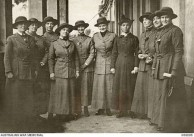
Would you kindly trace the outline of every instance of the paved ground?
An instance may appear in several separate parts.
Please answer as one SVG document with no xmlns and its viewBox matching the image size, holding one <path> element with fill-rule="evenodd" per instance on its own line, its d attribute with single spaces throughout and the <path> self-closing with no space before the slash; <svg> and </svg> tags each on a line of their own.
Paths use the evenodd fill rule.
<svg viewBox="0 0 194 137">
<path fill-rule="evenodd" d="M 95 116 L 94 113 L 96 112 L 92 111 L 90 115 L 90 117 L 84 117 L 84 116 L 79 119 L 75 121 L 72 121 L 63 125 L 65 128 L 65 132 L 68 133 L 158 133 L 155 126 L 151 126 L 148 124 L 148 120 L 136 119 L 131 119 L 130 117 L 124 118 L 116 118 L 115 115 L 111 116 L 102 115 L 100 116 Z"/>
</svg>

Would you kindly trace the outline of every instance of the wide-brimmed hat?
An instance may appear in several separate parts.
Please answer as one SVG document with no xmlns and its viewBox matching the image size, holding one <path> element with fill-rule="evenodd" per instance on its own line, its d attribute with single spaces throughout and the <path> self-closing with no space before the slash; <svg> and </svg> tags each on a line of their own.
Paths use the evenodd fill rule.
<svg viewBox="0 0 194 137">
<path fill-rule="evenodd" d="M 43 24 L 46 24 L 46 22 L 53 22 L 55 26 L 56 25 L 57 25 L 58 22 L 59 21 L 50 16 L 46 17 L 45 17 L 43 21 Z"/>
<path fill-rule="evenodd" d="M 13 24 L 12 25 L 14 29 L 18 29 L 16 28 L 19 23 L 27 23 L 25 24 L 29 25 L 29 22 L 26 17 L 22 16 L 20 16 L 15 19 L 15 23 Z"/>
<path fill-rule="evenodd" d="M 75 24 L 74 28 L 76 31 L 79 26 L 84 26 L 86 29 L 89 25 L 89 24 L 84 22 L 83 20 L 79 20 L 75 22 Z"/>
<path fill-rule="evenodd" d="M 177 17 L 176 13 L 175 15 L 172 8 L 168 7 L 163 7 L 158 11 L 157 15 L 160 16 L 164 15 L 168 15 L 173 19 Z"/>
<path fill-rule="evenodd" d="M 156 16 L 160 17 L 159 12 L 161 10 L 158 10 L 156 11 L 149 16 L 149 17 L 152 21 L 155 16 Z"/>
<path fill-rule="evenodd" d="M 38 21 L 39 20 L 35 18 L 31 18 L 27 21 L 29 21 L 29 25 L 34 24 L 32 23 L 37 23 L 39 28 L 40 27 L 42 26 L 42 22 Z"/>
<path fill-rule="evenodd" d="M 150 14 L 151 15 L 153 14 L 150 12 L 146 12 L 141 16 L 140 15 L 139 20 L 142 24 L 143 22 L 143 18 L 145 18 L 151 20 L 150 18 Z"/>
<path fill-rule="evenodd" d="M 104 17 L 99 17 L 97 20 L 97 22 L 94 26 L 98 27 L 100 24 L 107 24 L 111 21 L 109 21 Z"/>
<path fill-rule="evenodd" d="M 59 26 L 55 31 L 58 35 L 60 31 L 60 30 L 64 28 L 69 28 L 69 32 L 71 32 L 73 30 L 73 26 L 67 23 L 63 23 L 60 25 Z"/>
<path fill-rule="evenodd" d="M 125 17 L 125 15 L 122 15 L 120 19 L 119 25 L 120 24 L 121 25 L 123 23 L 131 23 L 129 24 L 133 23 L 134 20 L 130 19 Z"/>
</svg>

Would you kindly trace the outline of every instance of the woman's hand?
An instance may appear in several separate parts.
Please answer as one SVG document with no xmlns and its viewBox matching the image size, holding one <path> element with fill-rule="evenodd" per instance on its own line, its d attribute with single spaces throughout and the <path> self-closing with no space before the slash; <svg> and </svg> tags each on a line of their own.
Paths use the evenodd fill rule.
<svg viewBox="0 0 194 137">
<path fill-rule="evenodd" d="M 44 62 L 40 62 L 40 65 L 43 66 L 46 64 Z"/>
<path fill-rule="evenodd" d="M 142 54 L 138 54 L 138 58 L 140 59 L 144 59 L 144 55 Z"/>
<path fill-rule="evenodd" d="M 81 71 L 83 71 L 87 66 L 87 64 L 85 62 L 81 67 Z"/>
<path fill-rule="evenodd" d="M 13 76 L 12 72 L 8 72 L 7 74 L 7 78 L 12 79 L 13 77 Z"/>
<path fill-rule="evenodd" d="M 168 78 L 172 78 L 172 74 L 168 73 L 163 73 L 163 76 Z"/>
<path fill-rule="evenodd" d="M 115 69 L 114 68 L 110 68 L 112 69 L 110 70 L 112 74 L 115 74 Z"/>
<path fill-rule="evenodd" d="M 134 67 L 134 70 L 131 71 L 132 74 L 136 74 L 138 71 L 138 67 Z"/>
<path fill-rule="evenodd" d="M 53 80 L 55 80 L 55 74 L 53 73 L 50 74 L 50 79 Z"/>
<path fill-rule="evenodd" d="M 76 78 L 80 77 L 79 76 L 79 71 L 76 71 Z"/>
</svg>

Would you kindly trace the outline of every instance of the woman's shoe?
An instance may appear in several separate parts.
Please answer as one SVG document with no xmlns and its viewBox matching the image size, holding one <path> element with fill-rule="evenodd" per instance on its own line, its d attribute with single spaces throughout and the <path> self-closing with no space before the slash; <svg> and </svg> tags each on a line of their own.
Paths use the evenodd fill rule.
<svg viewBox="0 0 194 137">
<path fill-rule="evenodd" d="M 129 112 L 129 116 L 133 119 L 137 117 L 135 113 L 133 112 Z"/>
<path fill-rule="evenodd" d="M 106 109 L 106 112 L 107 116 L 112 116 L 111 110 L 110 109 Z"/>
<path fill-rule="evenodd" d="M 149 124 L 150 126 L 154 126 L 155 124 L 151 122 L 151 121 L 150 119 Z"/>
<path fill-rule="evenodd" d="M 94 114 L 96 115 L 100 115 L 104 114 L 104 109 L 100 109 Z"/>
<path fill-rule="evenodd" d="M 118 113 L 116 116 L 116 118 L 120 118 L 125 116 L 121 113 Z"/>
<path fill-rule="evenodd" d="M 85 117 L 89 117 L 90 115 L 89 114 L 88 107 L 86 106 L 84 106 L 84 113 Z"/>
<path fill-rule="evenodd" d="M 161 127 L 158 127 L 157 130 L 158 131 L 162 131 L 165 130 Z"/>
</svg>

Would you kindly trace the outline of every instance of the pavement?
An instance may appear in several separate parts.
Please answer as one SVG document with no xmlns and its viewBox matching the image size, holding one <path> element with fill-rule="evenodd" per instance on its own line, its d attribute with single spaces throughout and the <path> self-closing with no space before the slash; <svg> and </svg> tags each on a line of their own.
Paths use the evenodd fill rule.
<svg viewBox="0 0 194 137">
<path fill-rule="evenodd" d="M 98 116 L 95 115 L 95 111 L 90 109 L 90 116 L 88 117 L 82 116 L 80 119 L 76 120 L 63 124 L 63 125 L 65 129 L 65 133 L 159 133 L 156 129 L 156 127 L 155 126 L 151 126 L 149 125 L 149 121 L 144 119 L 136 119 L 138 118 L 133 119 L 129 117 L 118 118 L 117 119 L 115 115 L 111 116 L 102 115 Z"/>
</svg>

